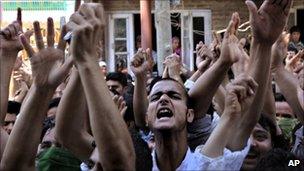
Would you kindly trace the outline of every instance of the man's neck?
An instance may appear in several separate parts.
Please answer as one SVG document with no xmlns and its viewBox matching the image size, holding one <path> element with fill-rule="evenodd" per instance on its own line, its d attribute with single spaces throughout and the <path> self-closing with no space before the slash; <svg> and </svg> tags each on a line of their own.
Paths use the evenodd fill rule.
<svg viewBox="0 0 304 171">
<path fill-rule="evenodd" d="M 183 131 L 177 132 L 155 132 L 155 139 L 156 145 L 155 149 L 156 151 L 156 155 L 155 155 L 158 168 L 161 170 L 176 170 L 180 165 L 184 159 L 186 155 L 188 147 L 187 144 L 187 133 L 185 128 Z"/>
</svg>

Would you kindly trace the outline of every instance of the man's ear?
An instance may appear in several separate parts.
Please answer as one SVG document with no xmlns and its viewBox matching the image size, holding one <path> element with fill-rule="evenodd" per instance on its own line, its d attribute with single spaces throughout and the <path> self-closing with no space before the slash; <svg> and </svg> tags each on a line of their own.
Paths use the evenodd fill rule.
<svg viewBox="0 0 304 171">
<path fill-rule="evenodd" d="M 188 109 L 187 112 L 186 118 L 188 123 L 191 123 L 193 121 L 194 117 L 194 110 L 192 109 Z"/>
</svg>

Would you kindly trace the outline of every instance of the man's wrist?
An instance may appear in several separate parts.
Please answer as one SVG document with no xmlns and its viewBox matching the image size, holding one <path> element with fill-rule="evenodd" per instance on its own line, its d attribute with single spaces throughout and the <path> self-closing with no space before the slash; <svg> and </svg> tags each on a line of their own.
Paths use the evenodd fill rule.
<svg viewBox="0 0 304 171">
<path fill-rule="evenodd" d="M 147 77 L 145 72 L 139 72 L 141 73 L 136 73 L 135 75 L 135 79 L 140 81 L 145 80 L 146 80 Z"/>
<path fill-rule="evenodd" d="M 270 46 L 270 50 L 271 48 L 273 44 L 273 43 L 267 41 L 263 41 L 255 38 L 253 36 L 252 41 L 252 46 L 255 45 L 262 45 L 262 47 L 269 48 Z"/>
<path fill-rule="evenodd" d="M 226 121 L 233 123 L 239 120 L 240 112 L 238 112 L 234 110 L 225 109 L 223 113 L 222 118 Z"/>
</svg>

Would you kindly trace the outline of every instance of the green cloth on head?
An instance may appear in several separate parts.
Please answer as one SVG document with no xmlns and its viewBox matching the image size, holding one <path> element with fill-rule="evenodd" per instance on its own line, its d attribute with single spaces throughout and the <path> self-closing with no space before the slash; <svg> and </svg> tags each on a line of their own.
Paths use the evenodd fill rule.
<svg viewBox="0 0 304 171">
<path fill-rule="evenodd" d="M 37 169 L 40 171 L 80 171 L 80 167 L 81 161 L 77 158 L 70 152 L 62 148 L 55 147 L 51 147 L 44 152 L 38 157 Z"/>
<path fill-rule="evenodd" d="M 297 123 L 297 119 L 293 118 L 277 117 L 278 121 L 278 124 L 281 129 L 283 134 L 285 137 L 286 138 L 291 142 L 292 132 L 293 129 Z"/>
</svg>

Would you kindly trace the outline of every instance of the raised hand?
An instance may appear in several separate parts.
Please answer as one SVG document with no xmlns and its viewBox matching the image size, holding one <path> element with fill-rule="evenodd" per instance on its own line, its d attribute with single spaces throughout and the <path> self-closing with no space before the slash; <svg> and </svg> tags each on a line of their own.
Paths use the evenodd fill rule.
<svg viewBox="0 0 304 171">
<path fill-rule="evenodd" d="M 17 16 L 17 20 L 7 26 L 7 27 L 0 31 L 0 48 L 2 52 L 2 55 L 0 56 L 11 57 L 16 57 L 17 53 L 21 50 L 22 50 L 22 44 L 20 43 L 18 35 L 22 33 L 22 25 L 21 14 L 21 10 L 22 9 L 18 8 Z M 3 60 L 5 59 L 0 59 Z"/>
<path fill-rule="evenodd" d="M 122 117 L 124 117 L 125 113 L 127 109 L 126 103 L 123 98 L 122 96 L 114 95 L 112 99 L 113 99 L 114 102 L 118 108 L 119 111 Z"/>
<path fill-rule="evenodd" d="M 256 82 L 250 77 L 244 74 L 243 74 L 241 75 L 240 75 L 234 80 L 226 86 L 225 107 L 225 112 L 223 113 L 229 113 L 233 115 L 239 119 L 243 113 L 244 114 L 249 108 L 249 107 L 252 103 L 258 86 Z"/>
<path fill-rule="evenodd" d="M 33 78 L 33 82 L 36 86 L 55 89 L 63 80 L 68 72 L 71 66 L 71 62 L 67 60 L 63 65 L 62 62 L 63 58 L 64 60 L 65 41 L 62 39 L 66 32 L 65 26 L 63 27 L 60 38 L 60 42 L 58 44 L 57 48 L 54 47 L 54 24 L 52 18 L 48 18 L 47 25 L 47 46 L 45 47 L 42 36 L 39 22 L 34 22 L 34 28 L 36 43 L 37 49 L 38 47 L 38 52 L 35 52 L 24 35 L 21 35 L 20 38 L 25 50 L 30 58 L 32 69 Z"/>
<path fill-rule="evenodd" d="M 273 44 L 282 32 L 287 20 L 289 12 L 289 10 L 292 4 L 293 0 L 265 0 L 264 2 L 258 10 L 257 8 L 253 1 L 249 0 L 247 0 L 246 3 L 250 13 L 250 21 L 254 40 L 260 43 L 267 44 Z"/>
<path fill-rule="evenodd" d="M 288 34 L 285 32 L 283 32 L 279 37 L 275 43 L 274 43 L 272 47 L 272 51 L 271 56 L 272 54 L 271 63 L 271 69 L 274 73 L 278 67 L 283 66 L 284 66 L 283 61 L 287 54 L 287 48 L 289 40 L 289 34 Z"/>
<path fill-rule="evenodd" d="M 246 39 L 245 38 L 241 38 L 243 39 L 240 39 L 238 48 L 241 50 L 236 52 L 239 52 L 240 54 L 236 55 L 240 57 L 238 61 L 237 62 L 233 64 L 232 68 L 233 74 L 234 72 L 235 77 L 246 71 L 247 71 L 249 63 L 249 57 L 247 53 L 244 49 L 244 47 Z"/>
<path fill-rule="evenodd" d="M 209 66 L 214 59 L 213 55 L 212 50 L 205 45 L 201 40 L 196 46 L 196 51 L 197 55 L 196 62 L 196 66 L 200 71 L 204 72 Z"/>
<path fill-rule="evenodd" d="M 215 59 L 216 61 L 219 57 L 221 52 L 221 45 L 222 41 L 220 35 L 219 35 L 215 32 L 213 32 L 213 40 L 211 44 L 210 43 L 209 47 L 213 54 L 213 56 Z"/>
<path fill-rule="evenodd" d="M 232 17 L 226 30 L 221 47 L 221 52 L 220 59 L 226 62 L 231 63 L 237 62 L 239 60 L 241 53 L 240 49 L 238 47 L 238 38 L 236 37 L 236 33 L 238 26 L 240 22 L 239 14 L 237 13 L 233 13 Z"/>
<path fill-rule="evenodd" d="M 304 60 L 304 50 L 300 50 L 297 54 L 293 55 L 295 54 L 288 54 L 285 60 L 286 65 L 285 67 L 288 71 L 293 72 L 299 72 L 298 70 L 303 67 L 302 65 L 301 58 L 303 58 Z"/>
<path fill-rule="evenodd" d="M 180 57 L 178 55 L 174 54 L 171 55 L 165 58 L 165 61 L 163 63 L 165 64 L 165 68 L 167 68 L 167 76 L 173 79 L 174 79 L 182 84 L 183 84 L 183 83 L 180 77 L 181 67 Z"/>
<path fill-rule="evenodd" d="M 149 69 L 149 64 L 147 60 L 148 56 L 150 56 L 150 49 L 148 48 L 147 50 L 139 49 L 137 53 L 134 56 L 131 62 L 131 69 L 135 76 L 141 76 L 146 74 Z"/>
<path fill-rule="evenodd" d="M 101 5 L 94 5 L 89 3 L 81 5 L 80 9 L 71 16 L 70 20 L 67 24 L 67 29 L 73 32 L 72 37 L 71 47 L 71 51 L 76 62 L 76 64 L 79 62 L 83 62 L 89 60 L 91 61 L 94 60 L 94 63 L 97 59 L 97 50 L 96 48 L 100 39 L 105 22 L 104 23 L 103 8 Z M 89 58 L 84 57 L 88 56 Z"/>
</svg>

